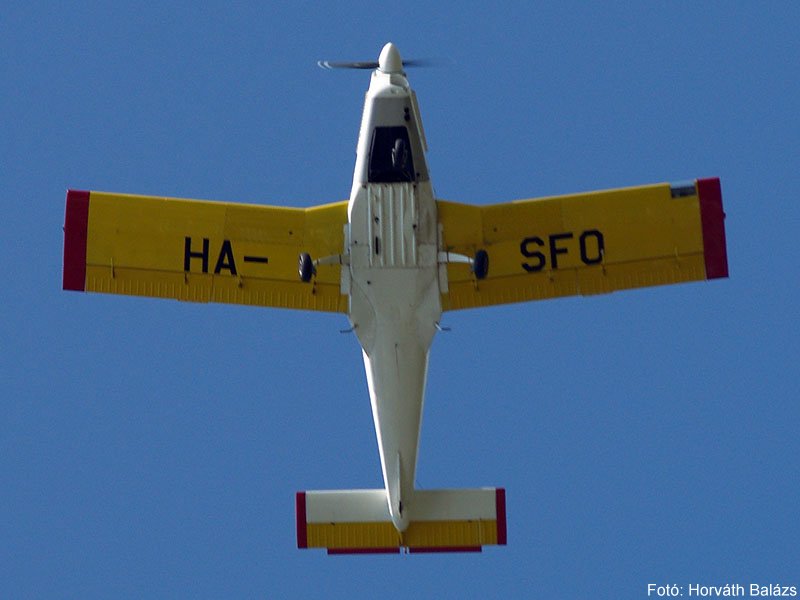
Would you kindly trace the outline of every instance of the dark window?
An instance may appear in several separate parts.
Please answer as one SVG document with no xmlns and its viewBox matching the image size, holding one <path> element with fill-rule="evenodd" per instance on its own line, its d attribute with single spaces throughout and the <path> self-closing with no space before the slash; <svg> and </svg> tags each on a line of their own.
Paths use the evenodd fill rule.
<svg viewBox="0 0 800 600">
<path fill-rule="evenodd" d="M 403 126 L 395 127 L 378 127 L 374 128 L 370 152 L 368 181 L 379 183 L 410 182 L 416 180 L 410 143 L 407 128 Z"/>
</svg>

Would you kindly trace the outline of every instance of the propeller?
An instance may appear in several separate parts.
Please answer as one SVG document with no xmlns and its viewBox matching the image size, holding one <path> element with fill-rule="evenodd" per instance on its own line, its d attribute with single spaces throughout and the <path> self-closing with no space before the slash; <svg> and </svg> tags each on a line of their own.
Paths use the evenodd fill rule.
<svg viewBox="0 0 800 600">
<path fill-rule="evenodd" d="M 378 61 L 365 61 L 343 62 L 321 60 L 317 62 L 318 66 L 324 69 L 354 69 L 373 70 L 379 68 L 380 65 Z M 436 66 L 436 62 L 429 59 L 410 59 L 401 61 L 404 68 L 413 67 L 411 68 Z"/>
<path fill-rule="evenodd" d="M 405 67 L 425 67 L 434 65 L 433 61 L 425 59 L 418 59 L 402 60 L 398 51 L 395 45 L 391 43 L 387 43 L 382 50 L 378 61 L 357 61 L 353 62 L 337 61 L 318 61 L 318 66 L 325 69 L 359 69 L 368 70 L 379 69 L 386 73 L 401 73 Z"/>
</svg>

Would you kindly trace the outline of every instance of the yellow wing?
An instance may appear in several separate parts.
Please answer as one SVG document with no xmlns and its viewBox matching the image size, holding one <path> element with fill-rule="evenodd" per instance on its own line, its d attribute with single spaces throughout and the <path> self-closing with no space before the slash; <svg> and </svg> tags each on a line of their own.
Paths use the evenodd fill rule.
<svg viewBox="0 0 800 600">
<path fill-rule="evenodd" d="M 343 228 L 347 221 L 347 202 L 341 202 L 304 209 L 77 191 L 67 193 L 63 289 L 158 297 L 199 302 L 217 302 L 338 312 L 347 312 L 347 296 L 340 293 L 340 266 L 322 268 L 311 283 L 301 283 L 298 274 L 298 256 L 303 251 L 316 258 L 342 254 L 344 239 Z"/>
<path fill-rule="evenodd" d="M 447 266 L 449 289 L 442 292 L 442 308 L 448 310 L 574 295 L 596 294 L 625 289 L 723 277 L 728 274 L 723 212 L 719 179 L 701 179 L 685 185 L 662 184 L 480 206 L 438 201 L 438 211 L 445 250 L 474 257 L 476 250 L 485 249 L 489 257 L 488 277 L 477 281 L 466 265 L 453 263 Z"/>
</svg>

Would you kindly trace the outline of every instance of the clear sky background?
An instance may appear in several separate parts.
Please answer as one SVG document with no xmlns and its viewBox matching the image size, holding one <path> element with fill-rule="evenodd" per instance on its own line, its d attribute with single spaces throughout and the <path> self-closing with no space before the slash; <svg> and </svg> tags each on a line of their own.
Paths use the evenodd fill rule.
<svg viewBox="0 0 800 600">
<path fill-rule="evenodd" d="M 102 3 L 12 2 L 0 14 L 0 180 L 3 190 L 0 361 L 0 598 L 371 598 L 432 597 L 645 598 L 647 583 L 674 584 L 775 583 L 800 586 L 800 435 L 798 236 L 800 232 L 800 6 L 797 2 L 625 3 L 341 2 L 164 3 L 159 7 Z M 67 188 L 305 206 L 348 198 L 367 72 L 327 72 L 316 67 L 316 59 L 375 59 L 385 41 L 394 41 L 404 56 L 442 58 L 443 66 L 408 73 L 419 96 L 437 197 L 479 203 L 719 175 L 726 212 L 731 279 L 446 314 L 432 350 L 417 481 L 425 488 L 505 486 L 508 500 L 508 547 L 487 547 L 481 555 L 335 557 L 295 549 L 295 490 L 381 487 L 382 481 L 360 349 L 343 316 L 62 292 L 61 288 L 64 200 Z"/>
</svg>

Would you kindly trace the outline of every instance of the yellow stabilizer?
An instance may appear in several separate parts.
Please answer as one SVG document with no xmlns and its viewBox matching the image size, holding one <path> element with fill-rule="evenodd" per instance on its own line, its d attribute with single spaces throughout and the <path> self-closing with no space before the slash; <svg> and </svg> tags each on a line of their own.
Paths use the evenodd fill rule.
<svg viewBox="0 0 800 600">
<path fill-rule="evenodd" d="M 297 542 L 299 548 L 326 548 L 329 554 L 358 553 L 398 553 L 404 549 L 409 552 L 477 552 L 485 545 L 506 545 L 506 533 L 505 490 L 501 488 L 481 488 L 476 489 L 416 491 L 407 509 L 411 512 L 411 522 L 405 531 L 399 533 L 392 523 L 389 513 L 385 490 L 359 490 L 298 492 L 296 497 L 297 519 Z"/>
</svg>

